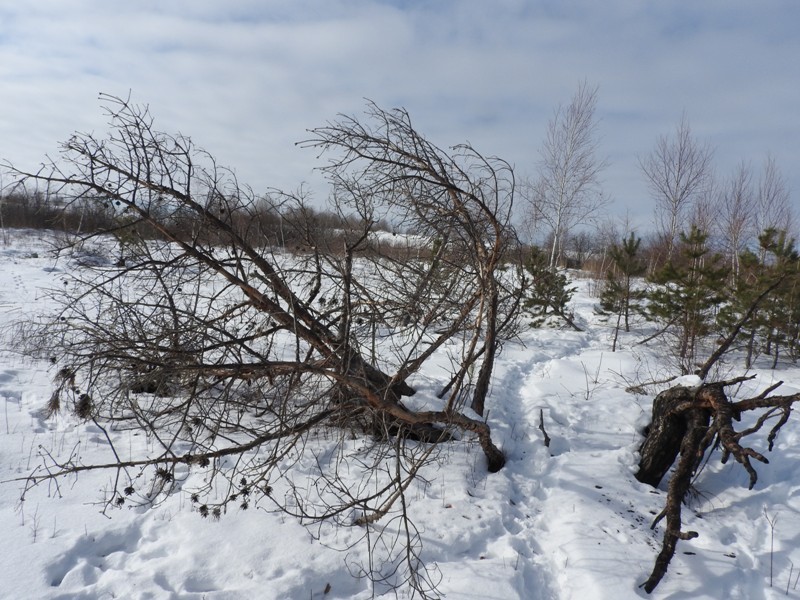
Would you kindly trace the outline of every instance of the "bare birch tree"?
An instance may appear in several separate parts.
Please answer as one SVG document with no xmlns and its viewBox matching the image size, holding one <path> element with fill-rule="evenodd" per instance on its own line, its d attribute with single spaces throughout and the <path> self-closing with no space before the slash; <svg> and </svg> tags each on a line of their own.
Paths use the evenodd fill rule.
<svg viewBox="0 0 800 600">
<path fill-rule="evenodd" d="M 755 197 L 755 228 L 759 234 L 770 227 L 780 230 L 791 230 L 793 217 L 789 202 L 790 198 L 786 182 L 773 155 L 767 154 L 763 164 L 762 170 L 756 186 Z"/>
<path fill-rule="evenodd" d="M 694 138 L 687 118 L 684 113 L 672 136 L 663 135 L 659 137 L 653 150 L 646 156 L 639 160 L 640 167 L 647 181 L 656 204 L 655 224 L 666 243 L 668 260 L 672 257 L 679 233 L 687 228 L 686 221 L 694 202 L 706 192 L 711 179 L 712 166 L 711 161 L 713 153 L 710 147 L 700 143 Z"/>
<path fill-rule="evenodd" d="M 752 182 L 752 171 L 750 165 L 745 162 L 740 162 L 718 196 L 718 227 L 723 246 L 730 262 L 731 276 L 736 277 L 739 271 L 739 256 L 756 233 L 754 220 L 755 214 L 755 197 Z"/>
<path fill-rule="evenodd" d="M 684 229 L 689 229 L 693 226 L 702 231 L 708 232 L 713 238 L 717 233 L 720 208 L 716 182 L 714 178 L 710 178 L 709 182 L 702 194 L 698 196 L 692 204 L 691 209 L 687 215 L 687 221 Z"/>
<path fill-rule="evenodd" d="M 538 166 L 538 176 L 530 188 L 531 211 L 536 216 L 531 220 L 545 224 L 550 234 L 549 264 L 551 269 L 555 268 L 560 258 L 563 244 L 571 229 L 590 220 L 606 203 L 602 193 L 599 177 L 601 172 L 607 166 L 607 161 L 597 156 L 599 142 L 595 115 L 598 87 L 591 87 L 585 80 L 579 86 L 568 107 L 559 106 L 549 122 Z"/>
</svg>

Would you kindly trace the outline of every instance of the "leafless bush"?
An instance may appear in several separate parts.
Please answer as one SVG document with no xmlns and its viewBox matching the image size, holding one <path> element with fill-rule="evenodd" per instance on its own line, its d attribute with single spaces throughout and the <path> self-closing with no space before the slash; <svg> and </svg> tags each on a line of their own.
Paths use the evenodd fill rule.
<svg viewBox="0 0 800 600">
<path fill-rule="evenodd" d="M 398 573 L 390 581 L 404 581 L 424 596 L 435 587 L 414 549 L 418 541 L 404 495 L 409 483 L 436 461 L 436 442 L 473 437 L 483 450 L 490 472 L 502 468 L 505 458 L 492 440 L 489 425 L 462 412 L 466 389 L 473 409 L 483 414 L 496 352 L 514 328 L 521 280 L 502 266 L 516 238 L 509 224 L 515 186 L 509 165 L 462 145 L 449 154 L 421 137 L 403 110 L 385 111 L 370 103 L 365 121 L 347 116 L 312 131 L 304 145 L 323 152 L 334 198 L 326 216 L 311 210 L 302 195 L 277 192 L 260 199 L 184 137 L 157 132 L 148 111 L 119 98 L 104 96 L 112 126 L 108 139 L 76 134 L 62 146 L 66 165 L 53 163 L 38 172 L 13 171 L 20 185 L 45 187 L 71 205 L 104 209 L 112 222 L 72 239 L 72 243 L 111 244 L 120 260 L 78 268 L 63 288 L 50 292 L 54 311 L 22 326 L 16 338 L 27 353 L 51 360 L 62 375 L 50 407 L 69 405 L 104 431 L 115 458 L 106 464 L 83 464 L 77 454 L 61 460 L 46 454 L 43 466 L 28 478 L 28 486 L 89 470 L 108 469 L 117 472 L 111 503 L 160 500 L 190 471 L 203 471 L 205 484 L 198 484 L 192 495 L 201 516 L 219 516 L 232 503 L 244 508 L 263 501 L 308 523 L 327 519 L 368 528 L 389 514 L 405 541 L 393 546 Z M 416 392 L 408 381 L 440 348 L 453 339 L 462 344 L 444 402 L 429 410 L 412 410 L 401 399 Z M 110 430 L 146 430 L 156 446 L 142 455 L 122 458 Z M 377 228 L 389 222 L 416 233 L 423 246 L 386 244 Z M 210 490 L 227 490 L 213 503 Z M 338 476 L 346 464 L 351 478 Z"/>
</svg>

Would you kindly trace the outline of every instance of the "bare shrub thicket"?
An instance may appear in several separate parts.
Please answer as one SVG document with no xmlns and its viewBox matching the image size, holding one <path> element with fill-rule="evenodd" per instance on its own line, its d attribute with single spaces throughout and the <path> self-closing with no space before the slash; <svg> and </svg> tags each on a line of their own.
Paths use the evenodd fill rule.
<svg viewBox="0 0 800 600">
<path fill-rule="evenodd" d="M 107 211 L 100 203 L 90 202 L 74 203 L 69 210 L 65 210 L 64 202 L 55 195 L 40 191 L 30 191 L 23 189 L 18 189 L 12 193 L 0 196 L 0 226 L 11 228 L 78 230 L 93 230 L 110 226 L 112 211 Z"/>
<path fill-rule="evenodd" d="M 386 542 L 390 554 L 358 573 L 394 585 L 406 584 L 425 595 L 436 586 L 418 556 L 418 540 L 406 497 L 407 488 L 427 468 L 435 468 L 438 442 L 473 439 L 484 452 L 488 471 L 499 471 L 505 460 L 486 422 L 468 415 L 465 406 L 484 414 L 495 357 L 502 342 L 515 328 L 522 276 L 507 271 L 506 257 L 516 240 L 509 222 L 515 189 L 513 172 L 504 161 L 483 156 L 467 144 L 446 152 L 420 136 L 403 110 L 385 111 L 370 103 L 364 118 L 344 117 L 311 131 L 303 145 L 321 153 L 331 185 L 333 228 L 300 195 L 277 192 L 260 199 L 184 137 L 158 132 L 148 111 L 121 98 L 103 97 L 111 120 L 107 139 L 77 133 L 63 145 L 62 160 L 36 172 L 13 170 L 19 184 L 48 190 L 68 203 L 110 203 L 116 208 L 110 225 L 72 239 L 75 244 L 117 244 L 124 261 L 98 261 L 76 271 L 65 287 L 52 291 L 53 312 L 19 326 L 16 339 L 27 353 L 53 361 L 58 374 L 50 411 L 68 407 L 109 434 L 110 458 L 106 464 L 83 464 L 79 454 L 58 458 L 45 454 L 41 467 L 28 478 L 28 487 L 87 470 L 106 469 L 116 474 L 109 503 L 156 502 L 183 481 L 201 515 L 218 516 L 230 506 L 267 505 L 311 523 L 327 519 L 346 525 L 361 525 L 374 548 L 377 535 L 398 535 L 401 543 Z M 435 353 L 447 351 L 453 367 L 439 400 L 403 401 L 416 393 L 412 381 Z M 114 443 L 119 430 L 144 430 L 155 447 L 139 455 Z M 417 235 L 402 244 L 375 230 L 388 221 Z M 145 237 L 142 226 L 158 235 Z M 381 530 L 369 529 L 382 518 Z"/>
</svg>

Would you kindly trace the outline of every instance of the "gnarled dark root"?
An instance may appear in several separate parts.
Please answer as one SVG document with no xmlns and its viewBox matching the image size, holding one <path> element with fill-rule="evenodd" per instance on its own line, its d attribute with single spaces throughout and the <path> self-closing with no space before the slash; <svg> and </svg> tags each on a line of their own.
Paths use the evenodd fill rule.
<svg viewBox="0 0 800 600">
<path fill-rule="evenodd" d="M 752 458 L 767 465 L 768 461 L 761 453 L 740 444 L 742 437 L 758 432 L 770 417 L 780 413 L 780 417 L 768 435 L 769 449 L 772 450 L 777 433 L 789 418 L 792 404 L 800 400 L 800 394 L 785 396 L 769 396 L 780 384 L 773 385 L 755 397 L 731 403 L 725 393 L 725 388 L 753 378 L 741 377 L 733 380 L 704 384 L 697 388 L 677 387 L 661 392 L 654 401 L 651 423 L 646 430 L 645 439 L 640 447 L 640 464 L 635 478 L 642 482 L 656 487 L 679 455 L 675 470 L 670 480 L 664 510 L 653 520 L 652 529 L 666 517 L 666 526 L 662 547 L 650 576 L 641 586 L 649 593 L 654 590 L 666 573 L 679 540 L 687 540 L 699 536 L 695 531 L 681 531 L 681 507 L 692 480 L 708 449 L 717 445 L 721 446 L 723 463 L 733 456 L 750 475 L 749 489 L 753 488 L 757 480 L 757 474 L 751 463 Z M 766 409 L 752 427 L 737 432 L 732 422 L 740 420 L 742 412 L 759 409 Z"/>
</svg>

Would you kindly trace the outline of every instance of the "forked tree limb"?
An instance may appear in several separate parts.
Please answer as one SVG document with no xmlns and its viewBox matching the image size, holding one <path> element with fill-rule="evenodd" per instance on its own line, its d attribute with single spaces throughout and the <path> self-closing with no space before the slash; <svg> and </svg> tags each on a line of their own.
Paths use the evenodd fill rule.
<svg viewBox="0 0 800 600">
<path fill-rule="evenodd" d="M 749 489 L 753 488 L 757 480 L 757 474 L 750 462 L 751 457 L 765 464 L 769 462 L 764 456 L 751 448 L 741 446 L 739 442 L 742 436 L 734 430 L 733 423 L 735 412 L 732 404 L 725 395 L 722 384 L 713 384 L 701 387 L 696 396 L 700 402 L 708 402 L 714 415 L 711 429 L 717 436 L 723 451 L 722 463 L 726 463 L 730 455 L 734 456 L 747 472 L 749 476 Z"/>
</svg>

